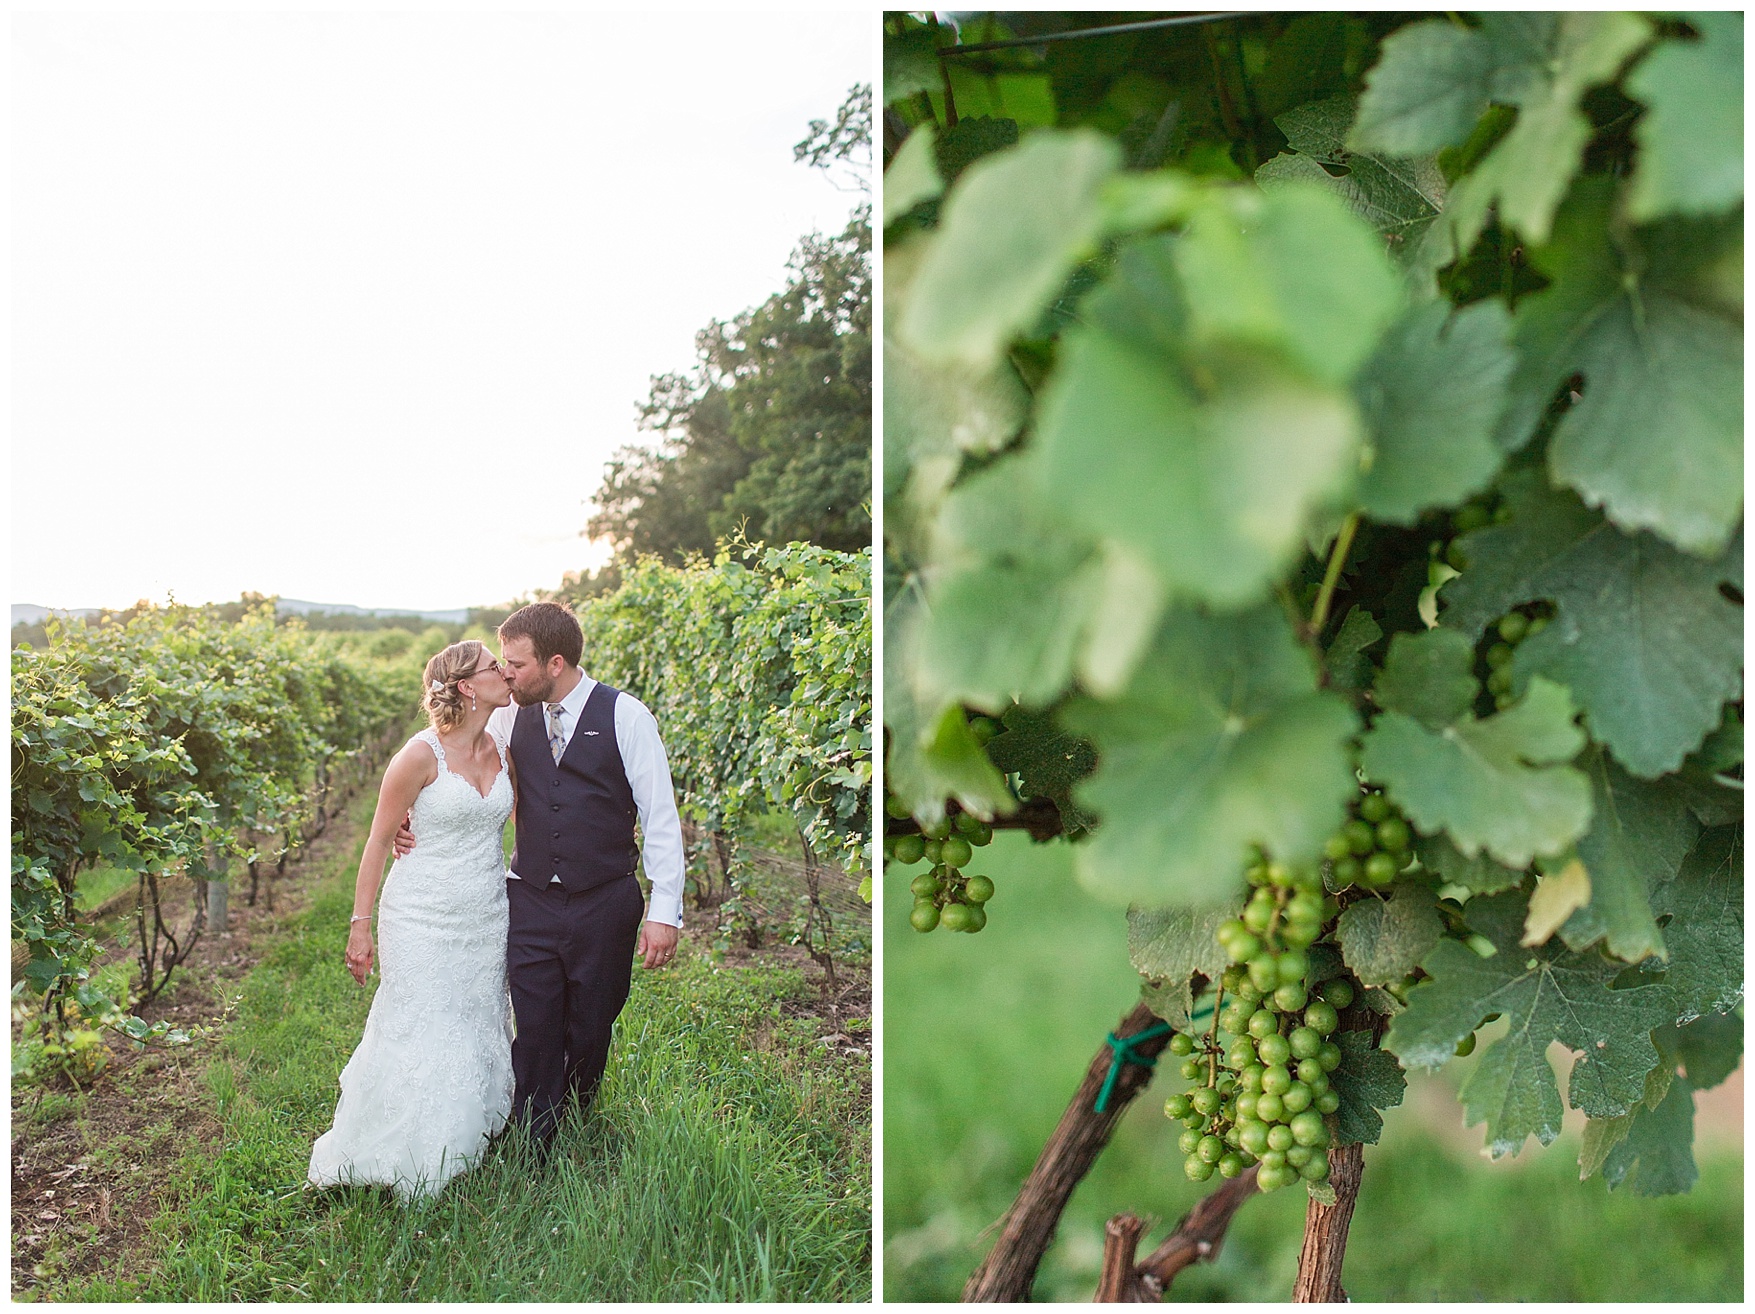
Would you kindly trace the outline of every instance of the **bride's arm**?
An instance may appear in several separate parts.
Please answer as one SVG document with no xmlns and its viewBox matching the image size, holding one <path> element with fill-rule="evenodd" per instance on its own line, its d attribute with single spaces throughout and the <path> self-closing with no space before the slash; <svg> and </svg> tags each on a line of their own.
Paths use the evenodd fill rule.
<svg viewBox="0 0 1755 1314">
<path fill-rule="evenodd" d="M 422 789 L 437 778 L 436 758 L 424 743 L 406 745 L 392 760 L 385 773 L 370 832 L 361 858 L 345 959 L 355 980 L 363 985 L 374 960 L 374 948 L 370 922 L 393 836 Z"/>
</svg>

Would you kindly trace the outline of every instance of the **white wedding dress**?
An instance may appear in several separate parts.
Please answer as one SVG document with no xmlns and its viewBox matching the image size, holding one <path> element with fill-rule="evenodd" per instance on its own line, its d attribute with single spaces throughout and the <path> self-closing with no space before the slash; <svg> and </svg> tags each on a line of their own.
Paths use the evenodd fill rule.
<svg viewBox="0 0 1755 1314">
<path fill-rule="evenodd" d="M 343 1183 L 391 1185 L 400 1201 L 437 1194 L 451 1178 L 472 1164 L 510 1114 L 514 1085 L 510 1054 L 512 1019 L 506 973 L 508 910 L 501 832 L 514 804 L 504 745 L 500 745 L 501 769 L 485 798 L 467 779 L 450 771 L 438 736 L 428 728 L 413 739 L 429 745 L 438 760 L 438 778 L 419 793 L 411 812 L 417 848 L 394 863 L 380 899 L 377 942 L 381 978 L 359 1046 L 340 1075 L 341 1093 L 332 1129 L 316 1140 L 308 1177 L 318 1188 Z"/>
</svg>

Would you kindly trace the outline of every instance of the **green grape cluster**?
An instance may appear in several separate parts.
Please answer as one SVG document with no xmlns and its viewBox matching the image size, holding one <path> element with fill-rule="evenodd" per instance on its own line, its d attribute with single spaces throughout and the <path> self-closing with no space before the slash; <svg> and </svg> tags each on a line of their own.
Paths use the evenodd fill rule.
<svg viewBox="0 0 1755 1314">
<path fill-rule="evenodd" d="M 1488 669 L 1486 684 L 1488 692 L 1493 696 L 1496 708 L 1503 709 L 1513 701 L 1510 663 L 1516 647 L 1521 641 L 1538 633 L 1550 622 L 1544 614 L 1526 615 L 1524 611 L 1514 610 L 1499 618 L 1488 633 L 1497 632 L 1498 638 L 1487 647 L 1483 658 Z"/>
<path fill-rule="evenodd" d="M 1413 832 L 1399 810 L 1379 791 L 1368 789 L 1354 799 L 1346 823 L 1325 842 L 1324 855 L 1330 862 L 1330 882 L 1336 890 L 1355 886 L 1380 891 L 1393 883 L 1399 874 L 1413 863 Z"/>
<path fill-rule="evenodd" d="M 1338 1111 L 1340 1100 L 1329 1079 L 1341 1062 L 1342 1050 L 1329 1036 L 1338 1028 L 1339 1010 L 1354 1002 L 1355 988 L 1342 977 L 1323 983 L 1310 999 L 1303 978 L 1279 976 L 1286 952 L 1271 958 L 1278 983 L 1266 992 L 1256 985 L 1258 957 L 1226 969 L 1215 1005 L 1214 1027 L 1204 1035 L 1173 1034 L 1169 1052 L 1182 1057 L 1181 1076 L 1199 1085 L 1166 1101 L 1165 1114 L 1184 1126 L 1178 1145 L 1185 1158 L 1185 1173 L 1192 1181 L 1207 1181 L 1215 1172 L 1230 1180 L 1259 1162 L 1258 1188 L 1269 1192 L 1301 1181 L 1317 1183 L 1327 1180 L 1332 1132 L 1326 1117 Z M 1254 933 L 1232 929 L 1226 938 L 1243 947 Z"/>
<path fill-rule="evenodd" d="M 925 933 L 942 926 L 951 931 L 979 932 L 988 920 L 985 905 L 995 892 L 993 882 L 986 876 L 963 871 L 972 858 L 974 849 L 991 843 L 994 828 L 971 813 L 959 812 L 922 826 L 919 832 L 886 837 L 885 858 L 909 866 L 924 859 L 932 864 L 929 870 L 913 877 L 910 887 L 915 902 L 909 918 L 914 928 Z"/>
</svg>

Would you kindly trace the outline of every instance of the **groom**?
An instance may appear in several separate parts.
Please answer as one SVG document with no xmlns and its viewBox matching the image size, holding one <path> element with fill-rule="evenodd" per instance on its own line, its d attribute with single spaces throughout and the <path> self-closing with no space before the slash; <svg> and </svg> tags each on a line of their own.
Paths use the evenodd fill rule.
<svg viewBox="0 0 1755 1314">
<path fill-rule="evenodd" d="M 499 628 L 504 670 L 516 703 L 494 711 L 488 731 L 508 746 L 517 784 L 515 843 L 507 885 L 509 908 L 508 975 L 516 1022 L 512 1054 L 516 1085 L 513 1116 L 546 1149 L 571 1097 L 587 1107 L 605 1071 L 613 1024 L 630 993 L 632 958 L 638 953 L 648 969 L 666 965 L 675 954 L 680 925 L 684 864 L 682 836 L 665 753 L 653 715 L 636 698 L 587 677 L 579 668 L 583 634 L 572 612 L 556 603 L 535 603 L 513 613 Z M 633 871 L 642 854 L 635 837 L 636 818 L 644 838 L 643 854 L 652 894 L 648 910 Z"/>
</svg>

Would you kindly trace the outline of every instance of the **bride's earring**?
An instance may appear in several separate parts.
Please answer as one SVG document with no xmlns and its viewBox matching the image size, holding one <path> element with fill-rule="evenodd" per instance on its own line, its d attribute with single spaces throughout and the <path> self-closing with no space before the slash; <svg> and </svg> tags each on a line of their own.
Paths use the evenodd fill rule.
<svg viewBox="0 0 1755 1314">
<path fill-rule="evenodd" d="M 471 702 L 472 711 L 476 709 L 477 706 L 476 701 L 476 697 L 472 691 Z"/>
</svg>

